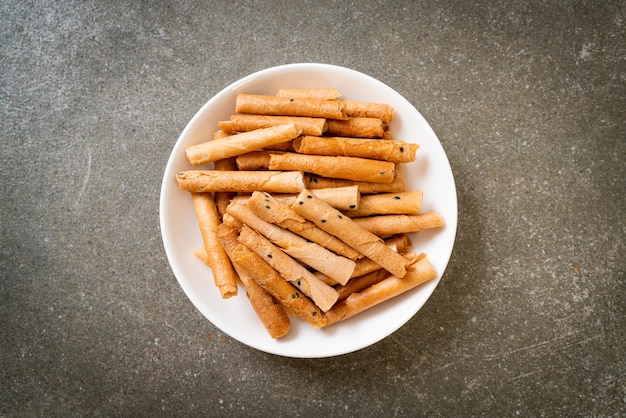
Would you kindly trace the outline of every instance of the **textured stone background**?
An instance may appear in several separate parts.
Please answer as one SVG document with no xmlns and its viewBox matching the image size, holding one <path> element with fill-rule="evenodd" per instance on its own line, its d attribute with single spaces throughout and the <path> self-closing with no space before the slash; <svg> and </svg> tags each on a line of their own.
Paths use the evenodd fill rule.
<svg viewBox="0 0 626 418">
<path fill-rule="evenodd" d="M 1 365 L 0 416 L 61 416 L 94 415 L 131 416 L 237 416 L 277 414 L 283 416 L 624 416 L 626 412 L 625 300 L 626 150 L 626 4 L 622 1 L 435 1 L 260 1 L 252 2 L 18 1 L 0 1 L 0 188 Z M 346 66 L 376 77 L 403 94 L 428 120 L 446 149 L 456 178 L 459 201 L 459 226 L 455 250 L 442 282 L 424 308 L 400 330 L 372 347 L 342 357 L 317 360 L 287 359 L 259 352 L 227 337 L 199 314 L 182 292 L 166 261 L 158 223 L 158 202 L 163 170 L 174 142 L 190 118 L 212 95 L 240 77 L 267 67 L 292 62 L 321 62 Z"/>
</svg>

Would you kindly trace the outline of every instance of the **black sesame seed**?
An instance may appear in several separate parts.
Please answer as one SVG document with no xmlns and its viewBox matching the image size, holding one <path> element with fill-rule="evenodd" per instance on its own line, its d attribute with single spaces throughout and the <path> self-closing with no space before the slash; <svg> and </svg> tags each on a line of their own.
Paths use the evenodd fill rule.
<svg viewBox="0 0 626 418">
<path fill-rule="evenodd" d="M 300 297 L 298 293 L 295 293 L 291 295 L 292 299 L 298 299 Z"/>
<path fill-rule="evenodd" d="M 343 219 L 342 215 L 337 215 L 339 219 Z"/>
<path fill-rule="evenodd" d="M 295 100 L 292 98 L 291 97 L 290 102 L 293 102 Z"/>
<path fill-rule="evenodd" d="M 312 311 L 312 316 L 316 316 L 317 314 L 317 312 L 316 311 Z"/>
<path fill-rule="evenodd" d="M 399 196 L 394 196 L 395 201 L 396 200 L 400 200 L 402 198 Z"/>
<path fill-rule="evenodd" d="M 401 146 L 399 149 L 401 153 L 402 152 L 404 151 L 404 147 Z"/>
<path fill-rule="evenodd" d="M 299 201 L 298 203 L 299 205 L 303 205 L 305 203 L 303 201 Z"/>
<path fill-rule="evenodd" d="M 314 183 L 318 183 L 318 179 L 317 178 L 313 178 L 310 180 Z"/>
<path fill-rule="evenodd" d="M 353 204 L 349 206 L 351 210 L 352 209 L 353 209 L 357 206 Z"/>
<path fill-rule="evenodd" d="M 272 258 L 274 257 L 270 254 L 267 254 L 267 257 L 271 259 Z"/>
<path fill-rule="evenodd" d="M 326 223 L 326 219 L 322 219 L 321 221 L 322 223 Z"/>
<path fill-rule="evenodd" d="M 270 206 L 268 205 L 265 206 L 266 209 L 270 209 Z"/>
<path fill-rule="evenodd" d="M 312 199 L 312 196 L 311 195 L 307 195 L 308 200 L 309 199 Z"/>
<path fill-rule="evenodd" d="M 385 173 L 385 171 L 381 171 L 380 174 L 380 175 L 384 175 Z"/>
</svg>

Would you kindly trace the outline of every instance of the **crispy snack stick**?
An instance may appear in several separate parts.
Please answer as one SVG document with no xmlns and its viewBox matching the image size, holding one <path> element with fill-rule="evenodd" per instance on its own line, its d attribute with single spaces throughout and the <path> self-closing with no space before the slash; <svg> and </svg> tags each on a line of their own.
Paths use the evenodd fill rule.
<svg viewBox="0 0 626 418">
<path fill-rule="evenodd" d="M 396 164 L 395 170 L 396 174 L 392 182 L 390 183 L 379 183 L 330 178 L 321 176 L 314 174 L 306 174 L 305 179 L 305 188 L 310 190 L 324 188 L 335 188 L 342 187 L 357 186 L 361 195 L 384 193 L 392 193 L 406 191 L 406 182 L 403 175 L 400 175 L 401 171 L 401 164 Z"/>
<path fill-rule="evenodd" d="M 401 254 L 405 255 L 406 252 L 412 244 L 409 238 L 406 235 L 402 234 L 401 235 L 397 235 L 384 240 L 386 245 L 393 250 Z M 354 278 L 382 268 L 380 265 L 369 258 L 364 257 L 356 261 L 356 266 L 351 278 Z"/>
<path fill-rule="evenodd" d="M 224 299 L 237 295 L 237 275 L 227 255 L 220 244 L 216 235 L 216 231 L 221 221 L 214 202 L 213 197 L 209 194 L 191 193 L 193 204 L 207 257 L 208 264 L 212 270 L 215 283 Z"/>
<path fill-rule="evenodd" d="M 358 209 L 345 211 L 343 213 L 352 218 L 364 217 L 374 215 L 401 214 L 415 214 L 420 211 L 423 195 L 422 191 L 415 190 L 406 192 L 394 193 L 389 193 L 363 196 Z"/>
<path fill-rule="evenodd" d="M 305 135 L 321 136 L 325 132 L 326 126 L 326 118 L 315 118 L 291 116 L 249 115 L 251 114 L 237 114 L 231 116 L 230 120 L 218 122 L 218 128 L 229 133 L 253 131 L 257 129 L 266 128 L 281 124 L 291 123 Z"/>
<path fill-rule="evenodd" d="M 272 154 L 281 154 L 285 151 L 267 150 L 256 150 L 236 157 L 236 164 L 238 169 L 242 171 L 246 171 L 269 170 L 270 156 Z"/>
<path fill-rule="evenodd" d="M 272 145 L 290 141 L 301 133 L 291 124 L 283 124 L 268 128 L 260 129 L 210 141 L 188 147 L 185 152 L 191 164 L 198 165 L 214 161 L 239 155 Z"/>
<path fill-rule="evenodd" d="M 387 271 L 379 267 L 377 270 L 373 270 L 363 275 L 354 277 L 344 286 L 336 286 L 335 288 L 339 294 L 338 302 L 342 301 L 352 293 L 356 293 L 382 280 L 390 275 Z M 418 255 L 412 252 L 403 255 L 409 260 L 410 265 L 416 262 L 420 259 L 426 256 L 424 253 Z"/>
<path fill-rule="evenodd" d="M 228 205 L 230 201 L 237 193 L 231 192 L 216 192 L 214 195 L 214 199 L 218 212 L 222 217 L 225 212 L 225 210 Z M 214 167 L 216 171 L 234 171 L 237 169 L 235 157 L 214 161 Z"/>
<path fill-rule="evenodd" d="M 444 226 L 444 220 L 438 213 L 430 212 L 411 215 L 386 215 L 374 216 L 352 219 L 356 224 L 376 235 L 381 236 L 388 236 L 397 234 L 418 232 L 425 229 L 430 229 Z"/>
<path fill-rule="evenodd" d="M 264 260 L 284 278 L 290 282 L 300 290 L 307 296 L 321 309 L 325 312 L 333 306 L 337 300 L 338 294 L 335 289 L 321 281 L 312 273 L 264 237 L 246 226 L 244 226 L 239 236 L 239 241 L 254 252 Z"/>
<path fill-rule="evenodd" d="M 354 260 L 363 256 L 360 253 L 352 248 L 336 237 L 321 229 L 311 222 L 299 215 L 287 205 L 276 200 L 270 194 L 263 192 L 254 192 L 247 202 L 247 206 L 258 216 L 267 222 L 270 222 L 299 235 L 332 251 L 337 254 Z"/>
<path fill-rule="evenodd" d="M 277 97 L 298 98 L 314 99 L 329 100 L 333 100 L 337 99 L 341 97 L 341 93 L 337 89 L 333 88 L 295 88 L 289 89 L 288 87 L 283 89 L 279 89 L 276 95 Z"/>
<path fill-rule="evenodd" d="M 350 280 L 351 280 L 357 277 L 365 275 L 374 271 L 382 269 L 380 265 L 369 258 L 364 257 L 355 261 L 355 267 Z M 385 245 L 386 245 L 395 251 L 406 256 L 407 256 L 406 252 L 412 244 L 412 243 L 406 234 L 399 234 L 385 239 Z M 323 282 L 333 286 L 338 284 L 335 280 L 319 272 L 313 273 Z"/>
<path fill-rule="evenodd" d="M 255 282 L 253 278 L 244 270 L 237 266 L 234 267 L 246 291 L 246 294 L 254 310 L 271 337 L 274 338 L 279 338 L 287 334 L 290 327 L 290 321 L 288 316 L 283 308 L 268 292 Z M 207 263 L 207 254 L 203 247 L 193 252 L 195 256 Z M 236 232 L 234 237 L 236 241 Z"/>
<path fill-rule="evenodd" d="M 358 208 L 359 206 L 361 195 L 360 196 L 359 186 L 355 185 L 350 186 L 330 188 L 314 189 L 310 190 L 314 195 L 325 201 L 330 205 L 340 210 L 350 210 Z M 288 206 L 294 203 L 298 195 L 295 193 L 285 194 L 273 193 L 272 197 L 276 200 Z M 249 194 L 235 196 L 233 199 L 239 203 L 245 203 L 250 198 Z"/>
<path fill-rule="evenodd" d="M 394 118 L 394 111 L 393 107 L 386 104 L 347 100 L 340 101 L 345 105 L 346 113 L 349 117 L 359 117 L 376 118 L 381 119 L 384 123 L 388 123 Z"/>
<path fill-rule="evenodd" d="M 293 153 L 286 153 L 284 154 L 271 154 L 269 166 L 270 170 L 293 170 L 316 174 L 326 177 L 345 179 L 356 181 L 383 183 L 391 183 L 395 175 L 395 164 L 390 162 L 351 157 L 336 157 L 313 155 L 305 155 Z"/>
<path fill-rule="evenodd" d="M 250 193 L 256 190 L 281 193 L 294 193 L 298 192 L 304 188 L 304 180 L 302 172 L 292 171 L 225 171 L 203 170 L 190 170 L 177 173 L 176 179 L 181 189 L 192 192 L 233 192 Z"/>
<path fill-rule="evenodd" d="M 361 276 L 356 277 L 352 279 L 345 285 L 341 285 L 334 287 L 338 294 L 337 304 L 338 303 L 344 300 L 353 293 L 357 293 L 383 280 L 391 275 L 387 270 L 380 268 Z"/>
<path fill-rule="evenodd" d="M 277 302 L 275 298 L 255 281 L 251 275 L 237 265 L 234 266 L 239 275 L 244 287 L 246 290 L 246 294 L 257 315 L 272 338 L 279 338 L 287 334 L 290 328 L 290 321 L 287 314 L 281 305 Z"/>
<path fill-rule="evenodd" d="M 231 215 L 227 213 L 226 212 L 223 216 L 223 223 L 233 229 L 237 231 L 241 230 L 244 224 L 235 218 Z"/>
<path fill-rule="evenodd" d="M 351 118 L 346 120 L 327 120 L 327 124 L 325 134 L 329 136 L 368 138 L 382 138 L 384 135 L 384 126 L 383 121 L 377 118 Z"/>
<path fill-rule="evenodd" d="M 281 97 L 249 94 L 237 94 L 235 111 L 238 113 L 268 115 L 312 117 L 343 120 L 348 118 L 343 107 L 338 101 L 330 100 L 308 99 L 293 99 L 285 97 Z"/>
<path fill-rule="evenodd" d="M 391 273 L 402 278 L 406 272 L 405 268 L 408 262 L 404 257 L 386 246 L 382 239 L 361 227 L 352 220 L 305 189 L 300 193 L 296 202 L 291 206 L 297 213 L 313 222 L 321 228 L 334 235 L 361 253 L 370 258 Z"/>
<path fill-rule="evenodd" d="M 437 277 L 437 273 L 427 257 L 423 257 L 413 264 L 408 267 L 407 274 L 402 278 L 392 276 L 385 279 L 380 282 L 369 287 L 358 293 L 353 293 L 326 313 L 327 317 L 326 327 L 332 325 L 338 322 L 349 318 L 365 310 L 391 298 L 403 293 Z"/>
<path fill-rule="evenodd" d="M 407 163 L 415 160 L 419 145 L 399 140 L 388 140 L 357 138 L 335 137 L 319 137 L 304 135 L 293 140 L 293 147 L 298 153 L 334 156 L 346 156 L 380 160 L 402 163 Z"/>
<path fill-rule="evenodd" d="M 331 277 L 339 283 L 344 284 L 348 281 L 351 276 L 355 266 L 355 262 L 345 257 L 337 255 L 316 243 L 309 242 L 298 235 L 265 221 L 257 216 L 248 206 L 232 202 L 227 209 L 227 213 L 235 218 L 263 235 L 275 244 L 282 248 L 286 253 L 307 265 Z"/>
<path fill-rule="evenodd" d="M 222 224 L 218 229 L 217 234 L 222 240 L 222 244 L 234 264 L 244 270 L 262 287 L 287 309 L 288 312 L 306 321 L 316 328 L 320 328 L 327 322 L 324 313 L 309 299 L 299 290 L 285 280 L 270 266 L 260 257 L 241 243 L 233 243 L 231 239 L 226 239 L 231 232 L 230 228 Z"/>
<path fill-rule="evenodd" d="M 358 185 L 351 185 L 351 186 L 315 189 L 309 190 L 317 197 L 325 201 L 330 205 L 340 210 L 349 210 L 358 208 L 360 203 L 361 196 Z M 273 194 L 272 196 L 277 200 L 287 205 L 291 205 L 297 199 L 297 194 Z"/>
</svg>

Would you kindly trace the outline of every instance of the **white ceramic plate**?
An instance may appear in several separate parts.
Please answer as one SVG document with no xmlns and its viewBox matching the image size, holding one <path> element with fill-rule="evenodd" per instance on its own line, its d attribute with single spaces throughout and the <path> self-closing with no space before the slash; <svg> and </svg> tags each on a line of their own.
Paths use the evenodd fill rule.
<svg viewBox="0 0 626 418">
<path fill-rule="evenodd" d="M 218 328 L 238 341 L 262 351 L 284 356 L 302 358 L 317 358 L 341 355 L 367 347 L 391 334 L 413 317 L 428 299 L 439 282 L 450 258 L 455 238 L 457 222 L 457 200 L 454 180 L 448 159 L 436 135 L 420 113 L 401 95 L 378 80 L 353 70 L 332 65 L 304 63 L 279 66 L 260 71 L 231 84 L 207 102 L 190 121 L 176 142 L 165 171 L 160 198 L 160 219 L 163 242 L 170 265 L 184 292 L 201 313 Z M 414 252 L 426 252 L 439 275 L 436 279 L 343 322 L 319 331 L 299 319 L 291 318 L 291 328 L 287 336 L 275 340 L 270 337 L 256 316 L 241 287 L 238 296 L 226 300 L 222 299 L 214 283 L 211 271 L 191 253 L 202 245 L 190 196 L 187 192 L 179 190 L 175 177 L 177 172 L 197 168 L 190 165 L 184 152 L 188 146 L 209 140 L 219 121 L 228 119 L 233 112 L 237 93 L 274 94 L 280 88 L 311 88 L 315 87 L 336 87 L 348 99 L 390 104 L 395 110 L 395 117 L 391 124 L 391 131 L 395 138 L 420 144 L 417 161 L 404 166 L 410 188 L 424 191 L 422 211 L 436 211 L 442 215 L 446 223 L 445 227 L 412 235 Z"/>
</svg>

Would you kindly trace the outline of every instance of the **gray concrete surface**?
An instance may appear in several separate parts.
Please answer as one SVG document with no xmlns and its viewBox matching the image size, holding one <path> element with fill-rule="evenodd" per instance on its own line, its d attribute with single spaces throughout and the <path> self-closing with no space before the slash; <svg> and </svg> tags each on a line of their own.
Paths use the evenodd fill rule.
<svg viewBox="0 0 626 418">
<path fill-rule="evenodd" d="M 0 169 L 1 371 L 0 416 L 266 416 L 272 411 L 281 416 L 626 416 L 625 302 L 626 148 L 626 4 L 622 1 L 437 1 L 314 1 L 221 2 L 31 1 L 0 1 Z M 433 126 L 447 152 L 458 183 L 459 225 L 456 247 L 442 282 L 424 308 L 400 330 L 374 346 L 342 357 L 317 360 L 287 359 L 259 352 L 225 336 L 197 312 L 178 286 L 165 257 L 158 222 L 159 189 L 165 164 L 177 136 L 202 104 L 227 84 L 257 70 L 290 62 L 323 62 L 354 68 L 384 81 L 411 101 Z"/>
</svg>

